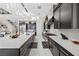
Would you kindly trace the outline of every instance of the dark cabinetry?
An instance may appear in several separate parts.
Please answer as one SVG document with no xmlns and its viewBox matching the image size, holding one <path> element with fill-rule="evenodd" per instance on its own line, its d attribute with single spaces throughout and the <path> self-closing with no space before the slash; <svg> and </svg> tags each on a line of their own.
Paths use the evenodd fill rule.
<svg viewBox="0 0 79 59">
<path fill-rule="evenodd" d="M 56 29 L 60 28 L 60 8 L 58 8 L 54 13 L 54 20 L 55 18 L 54 23 L 54 28 Z"/>
<path fill-rule="evenodd" d="M 30 52 L 31 48 L 29 48 L 33 41 L 34 41 L 35 37 L 34 35 L 28 39 L 20 49 L 20 56 L 28 56 Z"/>
<path fill-rule="evenodd" d="M 48 37 L 49 47 L 50 50 L 54 57 L 55 56 L 73 56 L 71 53 L 62 47 L 57 43 L 55 41 Z"/>
<path fill-rule="evenodd" d="M 59 51 L 57 47 L 57 46 L 54 41 L 50 40 L 49 41 L 50 50 L 54 57 L 55 56 L 59 56 Z"/>
<path fill-rule="evenodd" d="M 69 56 L 71 54 L 68 53 L 63 49 L 59 47 L 59 52 L 60 50 L 59 55 L 62 56 Z"/>
<path fill-rule="evenodd" d="M 61 28 L 62 29 L 71 29 L 72 28 L 73 16 L 73 4 L 71 3 L 64 3 L 62 4 L 57 8 L 56 9 L 54 12 L 55 23 L 54 24 L 54 28 L 57 29 Z"/>
<path fill-rule="evenodd" d="M 73 56 L 73 54 L 68 51 L 63 47 L 60 45 L 55 41 L 48 36 L 44 34 L 43 33 L 43 38 L 48 41 L 49 47 L 50 50 L 53 56 Z"/>
<path fill-rule="evenodd" d="M 71 29 L 72 27 L 73 16 L 72 11 L 73 11 L 72 8 L 72 4 L 68 3 L 64 3 L 66 4 L 62 4 L 60 8 L 61 8 L 60 19 L 61 17 L 60 22 L 60 26 L 62 30 L 62 28 L 65 29 Z"/>
<path fill-rule="evenodd" d="M 79 3 L 76 3 L 78 4 L 74 4 L 76 5 L 75 10 L 77 7 L 77 13 L 76 11 L 77 15 L 75 16 L 77 16 L 77 20 L 76 23 L 77 21 L 76 25 L 77 23 L 77 28 L 79 28 Z"/>
</svg>

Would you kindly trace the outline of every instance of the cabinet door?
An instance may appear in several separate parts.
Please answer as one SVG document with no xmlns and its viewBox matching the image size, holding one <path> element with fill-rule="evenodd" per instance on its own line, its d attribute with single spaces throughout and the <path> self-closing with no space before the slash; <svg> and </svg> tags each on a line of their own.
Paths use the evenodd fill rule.
<svg viewBox="0 0 79 59">
<path fill-rule="evenodd" d="M 69 56 L 69 53 L 68 53 L 63 49 L 59 47 L 59 51 L 60 49 L 59 54 L 61 56 Z"/>
<path fill-rule="evenodd" d="M 54 45 L 53 44 L 52 54 L 55 56 L 59 56 L 59 52 L 58 48 Z"/>
<path fill-rule="evenodd" d="M 55 42 L 50 40 L 50 50 L 54 57 L 55 56 L 59 56 L 59 51 Z"/>
<path fill-rule="evenodd" d="M 28 39 L 20 49 L 20 55 L 22 56 L 24 56 L 27 55 L 25 56 L 29 55 L 31 48 L 29 48 L 32 42 L 34 41 L 35 37 L 34 35 Z"/>
<path fill-rule="evenodd" d="M 65 3 L 61 5 L 61 14 L 60 12 L 61 16 L 60 19 L 61 17 L 60 24 L 61 29 L 71 29 L 72 27 L 73 16 L 72 11 L 72 7 L 73 7 L 71 3 Z"/>
<path fill-rule="evenodd" d="M 67 56 L 62 52 L 60 51 L 60 56 Z"/>
<path fill-rule="evenodd" d="M 76 6 L 77 10 L 77 29 L 79 29 L 79 3 L 75 3 L 77 4 L 77 8 Z"/>
<path fill-rule="evenodd" d="M 20 49 L 20 54 L 22 57 L 28 48 L 28 46 L 27 41 Z"/>
<path fill-rule="evenodd" d="M 59 48 L 59 55 L 62 56 L 73 56 L 73 54 L 72 54 L 68 51 L 62 47 L 60 45 Z"/>
<path fill-rule="evenodd" d="M 54 20 L 55 18 L 54 23 L 54 28 L 56 29 L 60 28 L 60 17 L 59 19 L 60 13 L 60 8 L 58 8 L 54 13 Z"/>
</svg>

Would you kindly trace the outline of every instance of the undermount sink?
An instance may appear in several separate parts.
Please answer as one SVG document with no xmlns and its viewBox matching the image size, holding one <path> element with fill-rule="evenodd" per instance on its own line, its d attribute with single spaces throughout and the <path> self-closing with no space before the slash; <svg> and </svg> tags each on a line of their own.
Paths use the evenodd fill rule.
<svg viewBox="0 0 79 59">
<path fill-rule="evenodd" d="M 49 36 L 58 36 L 56 34 L 50 33 L 45 33 Z"/>
</svg>

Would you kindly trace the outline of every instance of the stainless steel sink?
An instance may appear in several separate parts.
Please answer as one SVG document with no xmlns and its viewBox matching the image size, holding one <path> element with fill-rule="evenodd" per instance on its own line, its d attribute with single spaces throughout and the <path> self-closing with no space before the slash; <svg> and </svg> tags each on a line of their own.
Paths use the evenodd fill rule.
<svg viewBox="0 0 79 59">
<path fill-rule="evenodd" d="M 56 34 L 50 33 L 46 33 L 46 35 L 51 36 L 58 36 Z"/>
</svg>

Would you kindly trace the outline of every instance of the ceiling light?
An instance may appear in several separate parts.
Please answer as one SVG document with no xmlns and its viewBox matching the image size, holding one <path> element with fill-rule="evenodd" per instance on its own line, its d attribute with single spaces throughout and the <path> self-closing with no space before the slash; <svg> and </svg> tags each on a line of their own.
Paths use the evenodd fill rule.
<svg viewBox="0 0 79 59">
<path fill-rule="evenodd" d="M 43 8 L 39 5 L 39 6 L 36 7 L 39 9 Z"/>
</svg>

